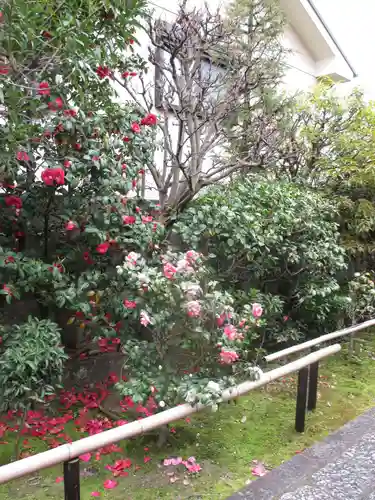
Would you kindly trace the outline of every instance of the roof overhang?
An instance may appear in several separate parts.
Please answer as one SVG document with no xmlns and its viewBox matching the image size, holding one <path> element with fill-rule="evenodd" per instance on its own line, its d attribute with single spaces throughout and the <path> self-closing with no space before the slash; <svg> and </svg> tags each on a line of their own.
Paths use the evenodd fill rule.
<svg viewBox="0 0 375 500">
<path fill-rule="evenodd" d="M 280 0 L 280 4 L 286 16 L 288 23 L 290 24 L 312 56 L 316 63 L 316 78 L 330 77 L 335 81 L 350 81 L 353 77 L 353 70 L 340 52 L 335 41 L 332 38 L 332 36 L 326 28 L 308 0 Z"/>
</svg>

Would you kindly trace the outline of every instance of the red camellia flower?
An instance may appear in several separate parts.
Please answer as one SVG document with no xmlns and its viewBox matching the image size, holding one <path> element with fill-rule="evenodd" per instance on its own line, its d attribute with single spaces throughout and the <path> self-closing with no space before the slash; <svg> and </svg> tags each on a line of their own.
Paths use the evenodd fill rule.
<svg viewBox="0 0 375 500">
<path fill-rule="evenodd" d="M 71 231 L 78 228 L 78 226 L 72 221 L 68 221 L 65 226 L 65 228 L 67 231 Z"/>
<path fill-rule="evenodd" d="M 17 160 L 22 161 L 29 161 L 30 159 L 28 154 L 24 151 L 19 151 L 16 156 Z"/>
<path fill-rule="evenodd" d="M 43 31 L 42 34 L 43 37 L 47 39 L 51 39 L 52 38 L 52 34 L 51 33 L 47 31 Z"/>
<path fill-rule="evenodd" d="M 74 143 L 74 148 L 79 151 L 80 150 L 82 149 L 82 145 L 78 143 L 76 143 L 75 145 Z"/>
<path fill-rule="evenodd" d="M 101 254 L 106 254 L 110 246 L 110 244 L 109 242 L 105 242 L 100 244 L 96 247 L 96 251 Z"/>
<path fill-rule="evenodd" d="M 135 133 L 139 133 L 141 130 L 139 124 L 137 122 L 133 122 L 131 126 L 132 131 Z"/>
<path fill-rule="evenodd" d="M 121 165 L 123 171 L 127 169 L 127 165 L 125 163 Z"/>
<path fill-rule="evenodd" d="M 98 66 L 96 70 L 96 72 L 99 77 L 99 78 L 103 79 L 111 75 L 111 72 L 109 68 L 108 67 Z"/>
<path fill-rule="evenodd" d="M 125 142 L 129 142 L 130 140 L 130 138 L 126 136 L 123 138 L 124 143 Z"/>
<path fill-rule="evenodd" d="M 127 299 L 126 298 L 123 302 L 124 306 L 129 309 L 133 309 L 136 308 L 136 302 L 134 301 L 130 301 Z"/>
<path fill-rule="evenodd" d="M 60 185 L 64 185 L 65 181 L 65 177 L 64 179 L 65 174 L 63 169 L 59 168 L 51 169 L 52 168 L 47 168 L 42 172 L 41 177 L 45 185 L 49 186 Z"/>
<path fill-rule="evenodd" d="M 57 97 L 54 101 L 50 101 L 48 104 L 49 109 L 54 112 L 58 110 L 58 109 L 62 109 L 63 105 L 63 101 L 61 97 Z"/>
<path fill-rule="evenodd" d="M 146 117 L 142 118 L 141 123 L 141 125 L 149 126 L 153 126 L 156 125 L 157 121 L 157 118 L 155 114 L 149 113 Z"/>
<path fill-rule="evenodd" d="M 71 165 L 72 164 L 71 161 L 67 160 L 64 160 L 64 166 L 65 168 L 69 168 Z"/>
<path fill-rule="evenodd" d="M 22 199 L 16 196 L 6 196 L 5 198 L 5 202 L 6 206 L 10 207 L 13 206 L 17 209 L 21 209 L 22 207 Z"/>
<path fill-rule="evenodd" d="M 8 74 L 10 69 L 9 66 L 5 65 L 0 65 L 0 75 L 6 75 Z"/>
<path fill-rule="evenodd" d="M 135 77 L 133 76 L 137 76 L 137 72 L 130 72 L 130 76 Z"/>
<path fill-rule="evenodd" d="M 127 71 L 125 72 L 123 72 L 122 75 L 123 78 L 127 78 L 128 77 L 130 73 Z"/>
<path fill-rule="evenodd" d="M 68 110 L 64 110 L 64 115 L 67 116 L 74 117 L 78 114 L 77 113 L 74 109 L 66 109 Z"/>
<path fill-rule="evenodd" d="M 39 85 L 38 91 L 39 95 L 50 95 L 50 90 L 48 82 L 44 82 L 46 81 L 42 82 Z"/>
<path fill-rule="evenodd" d="M 4 264 L 15 263 L 15 258 L 13 256 L 10 256 L 6 257 L 6 258 L 4 262 L 6 263 Z"/>
<path fill-rule="evenodd" d="M 137 221 L 136 220 L 135 216 L 130 215 L 126 215 L 124 216 L 123 217 L 123 223 L 126 224 L 133 224 Z"/>
</svg>

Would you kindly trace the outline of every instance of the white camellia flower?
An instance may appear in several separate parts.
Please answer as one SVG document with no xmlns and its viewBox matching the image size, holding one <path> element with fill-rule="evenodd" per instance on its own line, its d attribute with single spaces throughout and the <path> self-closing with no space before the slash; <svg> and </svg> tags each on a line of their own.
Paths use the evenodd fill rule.
<svg viewBox="0 0 375 500">
<path fill-rule="evenodd" d="M 160 407 L 163 408 L 167 405 L 166 404 L 164 401 L 160 401 L 159 404 Z"/>
</svg>

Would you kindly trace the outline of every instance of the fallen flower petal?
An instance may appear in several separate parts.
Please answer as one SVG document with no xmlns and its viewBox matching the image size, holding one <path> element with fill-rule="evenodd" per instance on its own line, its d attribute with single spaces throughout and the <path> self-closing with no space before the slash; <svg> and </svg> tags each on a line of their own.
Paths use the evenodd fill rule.
<svg viewBox="0 0 375 500">
<path fill-rule="evenodd" d="M 56 477 L 55 482 L 56 483 L 60 483 L 64 481 L 64 478 L 60 476 L 58 477 Z"/>
<path fill-rule="evenodd" d="M 117 481 L 109 479 L 108 479 L 103 482 L 103 484 L 104 488 L 108 489 L 112 489 L 116 487 L 117 487 L 118 483 Z"/>
<path fill-rule="evenodd" d="M 101 496 L 101 493 L 97 491 L 93 491 L 92 493 L 91 491 L 91 496 L 93 497 L 97 497 Z"/>
<path fill-rule="evenodd" d="M 79 456 L 80 461 L 81 460 L 85 462 L 86 462 L 90 461 L 91 457 L 91 453 L 86 453 Z"/>
<path fill-rule="evenodd" d="M 252 474 L 255 476 L 262 477 L 267 474 L 267 471 L 264 465 L 265 464 L 259 463 L 252 469 Z"/>
</svg>

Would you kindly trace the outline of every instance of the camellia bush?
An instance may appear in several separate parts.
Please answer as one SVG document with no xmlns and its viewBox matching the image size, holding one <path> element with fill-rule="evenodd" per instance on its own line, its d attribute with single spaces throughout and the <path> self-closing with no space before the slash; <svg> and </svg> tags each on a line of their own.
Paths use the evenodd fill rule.
<svg viewBox="0 0 375 500">
<path fill-rule="evenodd" d="M 228 185 L 211 189 L 192 206 L 181 215 L 175 230 L 185 244 L 206 255 L 214 277 L 234 295 L 237 304 L 249 302 L 255 298 L 263 304 L 267 313 L 267 328 L 264 332 L 265 345 L 271 346 L 276 342 L 294 342 L 301 338 L 314 337 L 335 327 L 342 316 L 348 303 L 347 293 L 341 290 L 339 279 L 346 267 L 345 252 L 339 243 L 338 225 L 335 220 L 337 213 L 335 206 L 318 193 L 292 184 L 245 178 Z"/>
<path fill-rule="evenodd" d="M 132 101 L 119 103 L 111 79 L 137 78 L 145 69 L 144 61 L 137 57 L 133 32 L 144 14 L 142 1 L 67 1 L 57 8 L 50 2 L 30 3 L 20 0 L 11 0 L 3 4 L 0 19 L 2 61 L 0 67 L 0 96 L 3 118 L 0 125 L 1 156 L 0 267 L 1 293 L 9 307 L 26 307 L 29 300 L 38 304 L 35 317 L 6 331 L 0 352 L 0 358 L 9 368 L 0 372 L 0 385 L 5 387 L 3 408 L 12 407 L 14 394 L 20 399 L 43 400 L 62 379 L 64 353 L 56 342 L 60 329 L 65 343 L 67 329 L 73 330 L 73 345 L 96 341 L 102 353 L 121 349 L 125 357 L 124 377 L 117 387 L 135 401 L 146 402 L 152 396 L 160 408 L 183 401 L 217 403 L 224 388 L 256 374 L 251 343 L 262 323 L 262 306 L 254 301 L 237 308 L 233 299 L 212 279 L 202 257 L 194 251 L 178 254 L 168 250 L 159 209 L 142 198 L 146 170 L 151 163 L 155 147 L 155 127 L 159 119 L 155 114 L 141 112 Z M 21 356 L 29 362 L 13 373 L 12 368 Z M 33 328 L 36 332 L 32 342 L 27 341 Z M 39 384 L 40 391 L 34 395 L 34 386 Z"/>
</svg>

